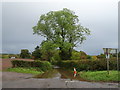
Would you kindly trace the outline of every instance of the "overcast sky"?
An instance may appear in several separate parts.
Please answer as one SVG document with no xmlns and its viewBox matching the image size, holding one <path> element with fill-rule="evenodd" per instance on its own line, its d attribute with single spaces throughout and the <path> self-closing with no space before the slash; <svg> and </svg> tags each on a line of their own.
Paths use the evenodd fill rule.
<svg viewBox="0 0 120 90">
<path fill-rule="evenodd" d="M 118 44 L 118 4 L 117 0 L 75 0 L 67 2 L 67 0 L 61 0 L 58 2 L 55 1 L 49 2 L 46 0 L 39 2 L 6 2 L 2 3 L 2 47 L 3 45 L 2 52 L 5 53 L 20 53 L 20 50 L 23 49 L 29 49 L 31 53 L 37 45 L 39 45 L 44 38 L 40 36 L 36 35 L 33 35 L 33 32 L 32 27 L 36 25 L 39 19 L 40 15 L 44 14 L 50 11 L 54 11 L 61 10 L 64 8 L 67 8 L 74 11 L 75 13 L 79 18 L 81 25 L 90 29 L 91 33 L 91 36 L 88 36 L 86 41 L 84 41 L 84 43 L 75 48 L 76 50 L 81 51 L 81 50 L 86 52 L 87 54 L 92 55 L 97 55 L 103 52 L 102 48 L 106 47 L 110 47 L 117 48 Z"/>
</svg>

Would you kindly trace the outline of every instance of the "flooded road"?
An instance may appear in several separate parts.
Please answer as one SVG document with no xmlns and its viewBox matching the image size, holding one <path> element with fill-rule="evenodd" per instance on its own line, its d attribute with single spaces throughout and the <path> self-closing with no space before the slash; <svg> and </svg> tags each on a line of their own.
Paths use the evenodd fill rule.
<svg viewBox="0 0 120 90">
<path fill-rule="evenodd" d="M 84 79 L 80 78 L 80 76 L 78 73 L 75 78 L 73 72 L 69 71 L 70 70 L 65 70 L 58 68 L 57 68 L 46 72 L 45 73 L 34 76 L 34 78 L 42 78 L 43 79 L 48 78 L 52 78 L 65 79 L 70 80 L 73 81 L 71 80 L 85 81 Z"/>
<path fill-rule="evenodd" d="M 88 82 L 84 80 L 81 77 L 80 79 L 80 75 L 77 74 L 75 78 L 73 72 L 67 70 L 63 70 L 63 69 L 58 68 L 56 69 L 51 70 L 39 75 L 35 75 L 35 76 L 31 74 L 27 74 L 12 72 L 2 72 L 2 76 L 3 80 L 2 85 L 3 88 L 118 88 L 118 83 L 109 83 L 101 82 L 103 83 L 99 82 Z"/>
</svg>

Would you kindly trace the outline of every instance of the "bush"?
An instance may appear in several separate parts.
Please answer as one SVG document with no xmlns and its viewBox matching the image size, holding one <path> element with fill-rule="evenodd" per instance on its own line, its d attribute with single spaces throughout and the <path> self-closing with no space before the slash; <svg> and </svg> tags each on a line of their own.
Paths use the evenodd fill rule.
<svg viewBox="0 0 120 90">
<path fill-rule="evenodd" d="M 92 56 L 88 55 L 87 54 L 87 59 L 92 59 Z"/>
<path fill-rule="evenodd" d="M 96 57 L 100 59 L 105 59 L 106 58 L 105 54 L 101 54 Z"/>
<path fill-rule="evenodd" d="M 106 59 L 102 59 L 100 60 L 71 60 L 61 61 L 57 63 L 58 66 L 68 69 L 74 69 L 72 68 L 76 67 L 77 71 L 84 71 L 85 70 L 86 71 L 91 70 L 89 71 L 102 70 L 107 70 L 106 63 Z M 112 60 L 111 58 L 110 63 L 110 70 L 116 70 L 117 68 L 116 69 L 117 65 L 116 60 Z"/>
<path fill-rule="evenodd" d="M 71 59 L 74 60 L 75 60 L 88 59 L 89 58 L 87 54 L 85 52 L 81 51 L 80 52 L 73 50 L 72 53 Z"/>
<path fill-rule="evenodd" d="M 11 60 L 13 67 L 25 67 L 29 68 L 34 67 L 38 68 L 43 71 L 46 71 L 52 69 L 52 67 L 51 63 L 50 63 L 47 61 L 36 61 L 38 60 L 34 61 L 27 61 L 17 60 L 13 60 L 12 62 Z"/>
<path fill-rule="evenodd" d="M 31 55 L 28 49 L 21 49 L 20 57 L 23 58 L 30 58 Z"/>
<path fill-rule="evenodd" d="M 98 59 L 97 56 L 91 56 L 92 58 L 92 60 L 97 60 Z"/>
</svg>

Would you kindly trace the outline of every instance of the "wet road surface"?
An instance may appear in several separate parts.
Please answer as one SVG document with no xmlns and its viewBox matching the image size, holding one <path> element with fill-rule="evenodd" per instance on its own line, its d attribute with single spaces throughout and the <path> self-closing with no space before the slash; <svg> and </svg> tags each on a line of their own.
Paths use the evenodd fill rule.
<svg viewBox="0 0 120 90">
<path fill-rule="evenodd" d="M 45 74 L 37 75 L 33 76 L 32 74 L 26 74 L 11 72 L 3 72 L 3 85 L 2 83 L 3 88 L 118 88 L 118 83 L 113 83 L 97 82 L 88 82 L 80 78 L 78 74 L 75 79 L 73 76 L 73 73 L 69 71 L 67 71 L 60 69 L 53 69 L 53 70 L 43 73 Z"/>
</svg>

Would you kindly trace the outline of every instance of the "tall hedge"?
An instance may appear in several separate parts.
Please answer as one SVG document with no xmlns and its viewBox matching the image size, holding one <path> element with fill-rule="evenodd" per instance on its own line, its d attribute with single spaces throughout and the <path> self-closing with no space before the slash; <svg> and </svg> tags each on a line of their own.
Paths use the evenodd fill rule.
<svg viewBox="0 0 120 90">
<path fill-rule="evenodd" d="M 58 66 L 69 69 L 74 69 L 72 68 L 76 67 L 77 71 L 84 71 L 85 70 L 86 71 L 91 70 L 89 71 L 102 70 L 107 70 L 106 60 L 104 59 L 100 60 L 71 60 L 61 61 L 57 63 Z M 117 64 L 116 60 L 110 60 L 110 65 L 109 63 L 110 67 L 110 70 L 117 70 Z"/>
<path fill-rule="evenodd" d="M 46 61 L 36 61 L 38 60 L 34 61 L 29 61 L 17 60 L 13 60 L 11 61 L 14 68 L 15 67 L 28 67 L 26 68 L 33 67 L 39 68 L 43 71 L 47 71 L 46 70 L 52 69 L 52 66 L 50 62 Z"/>
</svg>

